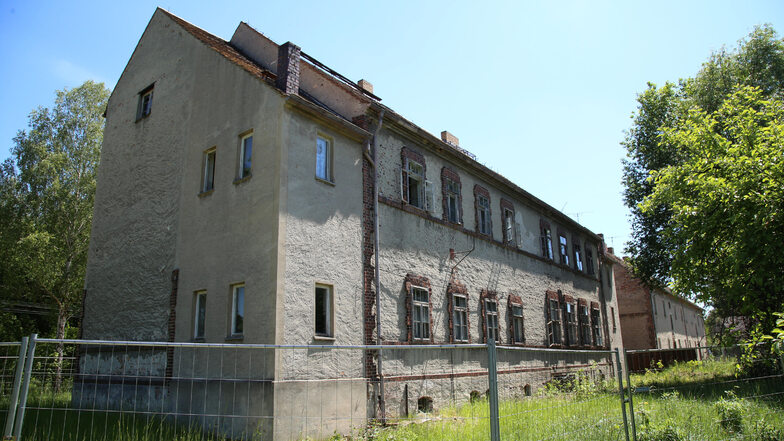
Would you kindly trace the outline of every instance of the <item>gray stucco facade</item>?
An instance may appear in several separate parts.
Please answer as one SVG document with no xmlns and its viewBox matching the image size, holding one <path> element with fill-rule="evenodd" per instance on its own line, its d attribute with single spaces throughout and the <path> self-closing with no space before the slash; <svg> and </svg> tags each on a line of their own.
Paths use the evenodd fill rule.
<svg viewBox="0 0 784 441">
<path fill-rule="evenodd" d="M 230 41 L 224 41 L 158 8 L 152 18 L 109 100 L 85 287 L 83 337 L 91 339 L 324 346 L 374 344 L 484 343 L 488 330 L 488 302 L 497 304 L 498 343 L 509 347 L 598 349 L 620 347 L 611 263 L 603 259 L 603 239 L 484 166 L 453 143 L 432 136 L 382 104 L 373 93 L 341 77 L 292 46 L 279 46 L 242 22 Z M 350 423 L 335 423 L 324 432 L 349 430 L 379 413 L 376 352 L 352 351 L 330 358 L 317 351 L 283 351 L 237 375 L 259 380 L 253 412 L 272 418 L 309 414 L 314 390 L 319 392 L 318 411 L 348 415 Z M 384 375 L 393 375 L 385 396 L 388 414 L 399 415 L 419 396 L 460 403 L 467 401 L 472 390 L 484 391 L 475 376 L 458 374 L 483 368 L 480 354 L 459 360 L 453 377 L 430 381 L 402 372 L 425 363 L 446 363 L 437 350 L 422 349 L 415 354 L 384 354 Z M 545 371 L 515 376 L 504 393 L 523 393 L 524 386 L 539 387 L 554 374 L 590 365 L 585 356 L 562 356 Z M 194 358 L 152 352 L 147 357 L 161 377 L 180 371 L 196 374 L 202 364 Z M 590 310 L 591 337 L 567 340 L 566 304 Z M 302 424 L 267 424 L 264 432 L 280 440 L 313 433 L 305 417 Z M 427 284 L 426 331 L 414 330 L 412 294 Z M 444 214 L 449 204 L 443 178 L 458 176 L 457 221 Z M 456 338 L 454 294 L 465 297 L 467 338 Z M 378 250 L 373 247 L 373 167 L 378 175 Z M 510 372 L 536 359 L 512 354 L 501 362 Z M 487 230 L 479 224 L 478 193 L 489 202 Z M 523 338 L 514 336 L 512 307 L 522 307 Z M 252 164 L 247 172 L 242 168 L 245 137 L 252 136 Z M 375 309 L 374 255 L 379 259 L 380 313 Z M 403 173 L 412 161 L 423 167 L 419 185 Z M 140 97 L 153 87 L 150 114 L 139 115 Z M 543 255 L 543 228 L 551 231 L 553 256 Z M 564 235 L 570 264 L 560 262 L 558 235 Z M 242 326 L 237 328 L 237 287 L 242 287 Z M 553 313 L 558 316 L 561 338 L 555 342 L 551 331 Z M 176 381 L 159 394 L 179 397 Z M 82 369 L 88 371 L 96 360 L 82 356 Z M 227 398 L 227 402 L 250 402 L 249 395 Z M 610 374 L 610 364 L 599 364 L 597 374 Z M 332 382 L 337 372 L 352 381 Z M 306 390 L 296 380 L 314 380 Z M 313 362 L 325 368 L 316 374 Z M 417 184 L 417 196 L 407 196 Z M 380 319 L 381 339 L 375 332 Z"/>
</svg>

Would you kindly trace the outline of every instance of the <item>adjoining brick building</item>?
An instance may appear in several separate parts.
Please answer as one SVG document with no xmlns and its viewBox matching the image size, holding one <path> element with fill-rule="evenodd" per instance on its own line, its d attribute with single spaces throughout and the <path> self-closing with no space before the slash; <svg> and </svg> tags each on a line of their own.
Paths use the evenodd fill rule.
<svg viewBox="0 0 784 441">
<path fill-rule="evenodd" d="M 651 288 L 634 275 L 630 267 L 620 258 L 614 255 L 612 248 L 607 248 L 606 259 L 614 261 L 614 278 L 622 332 L 623 346 L 626 350 L 645 349 L 665 349 L 688 348 L 706 345 L 703 309 L 691 302 L 674 294 L 667 288 Z"/>
<path fill-rule="evenodd" d="M 621 346 L 613 282 L 613 261 L 605 258 L 603 238 L 475 160 L 448 131 L 435 137 L 382 104 L 367 81 L 352 82 L 289 43 L 278 45 L 243 22 L 227 42 L 165 11 L 157 9 L 109 100 L 88 261 L 83 336 L 89 339 L 302 345 L 485 343 L 489 337 L 501 345 L 547 348 L 609 349 Z M 340 412 L 334 406 L 350 407 L 353 424 L 376 415 L 379 397 L 376 353 L 369 351 L 339 358 L 331 368 L 357 381 L 330 382 L 330 370 L 309 384 L 315 389 L 322 379 L 331 394 L 319 411 Z M 307 414 L 307 404 L 288 380 L 302 379 L 306 352 L 283 351 L 268 363 L 239 374 L 259 379 L 258 398 L 236 406 L 260 406 L 274 420 L 284 412 Z M 386 388 L 386 409 L 392 417 L 404 407 L 409 382 L 438 403 L 426 388 L 435 385 L 459 402 L 468 400 L 476 375 L 458 374 L 424 383 L 417 376 L 399 376 Z M 561 359 L 518 385 L 535 388 L 557 375 L 591 365 L 583 361 Z M 145 365 L 162 376 L 197 369 L 171 354 L 151 354 Z M 265 426 L 274 439 L 296 438 L 309 430 L 287 424 Z M 438 358 L 423 348 L 414 359 L 390 360 L 384 367 L 411 366 Z M 379 312 L 376 308 L 375 276 L 379 278 Z M 613 367 L 607 362 L 597 367 L 608 374 Z M 177 388 L 175 380 L 160 386 Z M 478 360 L 464 360 L 478 369 Z M 83 367 L 93 362 L 84 355 Z"/>
</svg>

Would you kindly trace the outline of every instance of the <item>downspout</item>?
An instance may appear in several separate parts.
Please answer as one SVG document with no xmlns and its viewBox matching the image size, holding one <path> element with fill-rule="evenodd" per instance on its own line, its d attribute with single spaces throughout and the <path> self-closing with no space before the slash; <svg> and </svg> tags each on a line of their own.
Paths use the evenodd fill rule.
<svg viewBox="0 0 784 441">
<path fill-rule="evenodd" d="M 377 155 L 378 145 L 378 136 L 383 123 L 384 109 L 381 109 L 373 136 L 372 164 L 373 168 L 373 211 L 374 233 L 374 280 L 375 290 L 376 312 L 377 344 L 381 345 L 383 342 L 382 338 L 380 289 L 379 246 L 379 230 L 378 199 L 379 199 Z M 384 383 L 382 365 L 382 350 L 379 348 L 377 364 L 379 384 L 379 406 L 382 425 L 386 424 Z"/>
</svg>

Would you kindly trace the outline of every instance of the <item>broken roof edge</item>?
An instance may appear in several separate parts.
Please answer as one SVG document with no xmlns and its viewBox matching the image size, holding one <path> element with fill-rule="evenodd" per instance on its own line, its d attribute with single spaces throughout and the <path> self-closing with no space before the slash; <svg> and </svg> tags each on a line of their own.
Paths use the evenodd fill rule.
<svg viewBox="0 0 784 441">
<path fill-rule="evenodd" d="M 361 98 L 369 98 L 376 101 L 381 101 L 380 97 L 360 87 L 357 83 L 353 81 L 301 50 L 300 48 L 301 61 L 311 66 L 316 71 L 320 72 L 334 84 Z M 235 31 L 235 35 L 243 26 L 261 38 L 278 47 L 281 45 L 245 21 L 240 21 Z"/>
<path fill-rule="evenodd" d="M 160 12 L 164 14 L 181 27 L 191 35 L 227 59 L 253 75 L 263 80 L 274 80 L 277 76 L 275 73 L 261 66 L 235 48 L 231 43 L 199 27 L 176 15 L 157 6 L 156 13 Z"/>
</svg>

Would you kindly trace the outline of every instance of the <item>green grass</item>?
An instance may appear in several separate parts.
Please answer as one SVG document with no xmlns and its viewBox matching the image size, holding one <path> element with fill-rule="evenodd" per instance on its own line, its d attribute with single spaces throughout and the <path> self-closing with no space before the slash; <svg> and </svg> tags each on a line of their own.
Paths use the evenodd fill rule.
<svg viewBox="0 0 784 441">
<path fill-rule="evenodd" d="M 747 440 L 784 441 L 784 382 L 781 376 L 766 378 L 736 378 L 733 361 L 681 362 L 668 368 L 631 375 L 632 386 L 649 388 L 633 395 L 638 441 L 690 441 Z M 499 406 L 501 440 L 566 439 L 580 441 L 601 441 L 626 440 L 617 385 L 613 382 L 596 383 L 583 379 L 542 388 L 536 396 L 502 401 Z M 23 439 L 32 441 L 55 440 L 145 441 L 160 440 L 195 441 L 224 439 L 215 434 L 205 434 L 199 427 L 173 424 L 173 420 L 158 416 L 70 409 L 70 393 L 46 394 L 43 387 L 31 389 Z M 359 428 L 349 436 L 334 436 L 332 440 L 403 441 L 456 441 L 487 440 L 490 434 L 489 406 L 486 400 L 480 399 L 463 405 L 443 408 L 434 413 L 418 413 L 410 418 L 393 421 L 386 427 Z M 257 432 L 252 439 L 260 439 Z"/>
</svg>

